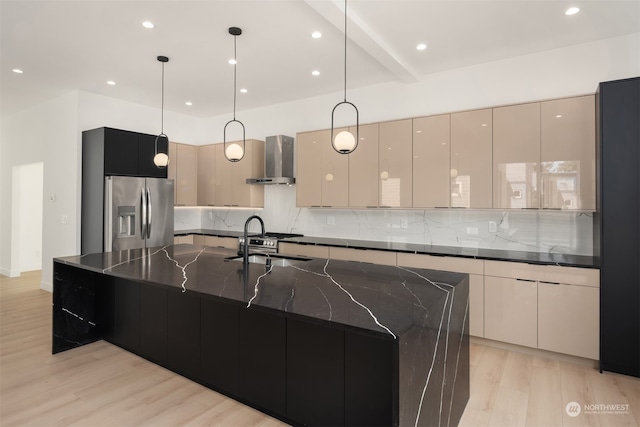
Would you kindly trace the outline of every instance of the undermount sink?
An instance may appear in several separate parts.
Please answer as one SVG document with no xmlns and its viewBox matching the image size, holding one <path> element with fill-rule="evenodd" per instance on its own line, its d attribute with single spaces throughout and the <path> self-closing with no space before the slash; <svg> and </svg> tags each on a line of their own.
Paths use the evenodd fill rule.
<svg viewBox="0 0 640 427">
<path fill-rule="evenodd" d="M 311 258 L 295 257 L 288 256 L 286 257 L 272 254 L 268 255 L 257 254 L 253 254 L 248 256 L 248 262 L 251 263 L 257 264 L 287 267 L 288 266 L 295 265 L 299 262 L 309 261 Z M 243 262 L 243 258 L 244 257 L 240 256 L 225 258 L 225 261 L 236 261 Z"/>
</svg>

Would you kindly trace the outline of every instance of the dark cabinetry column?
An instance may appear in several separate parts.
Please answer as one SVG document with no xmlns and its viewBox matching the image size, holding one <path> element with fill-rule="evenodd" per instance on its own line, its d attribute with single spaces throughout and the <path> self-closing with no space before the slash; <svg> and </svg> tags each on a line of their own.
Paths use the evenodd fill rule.
<svg viewBox="0 0 640 427">
<path fill-rule="evenodd" d="M 140 341 L 140 283 L 117 278 L 113 278 L 114 294 L 115 299 L 113 343 L 135 353 L 139 353 Z"/>
<path fill-rule="evenodd" d="M 153 285 L 143 284 L 140 290 L 140 354 L 149 360 L 162 365 L 166 365 L 167 361 L 168 315 L 168 303 L 167 290 Z"/>
<path fill-rule="evenodd" d="M 238 395 L 239 355 L 239 306 L 220 302 L 202 296 L 201 301 L 201 378 L 204 383 L 218 390 L 234 395 Z"/>
<path fill-rule="evenodd" d="M 270 413 L 285 414 L 286 384 L 286 317 L 266 313 L 253 309 L 245 309 L 240 312 L 239 321 L 239 352 L 240 369 L 239 376 L 239 395 Z"/>
<path fill-rule="evenodd" d="M 344 425 L 344 358 L 344 334 L 342 330 L 314 324 L 309 322 L 287 319 L 287 370 L 286 374 L 287 382 L 287 417 L 309 426 L 335 426 Z"/>
<path fill-rule="evenodd" d="M 601 262 L 600 269 L 601 338 L 600 351 L 601 369 L 640 377 L 640 263 L 640 171 L 640 78 L 600 83 L 597 95 L 597 145 L 598 209 L 595 224 L 594 238 L 600 237 L 600 245 L 595 251 L 599 249 Z"/>
<path fill-rule="evenodd" d="M 200 340 L 201 336 L 201 325 L 200 296 L 188 292 L 184 293 L 178 290 L 168 290 L 168 367 L 177 372 L 190 378 L 198 380 L 200 374 L 201 354 Z"/>
<path fill-rule="evenodd" d="M 138 146 L 138 134 L 118 129 L 104 128 L 104 171 L 105 175 L 115 175 L 138 176 L 138 163 L 139 159 Z M 89 147 L 83 147 L 84 150 Z"/>
</svg>

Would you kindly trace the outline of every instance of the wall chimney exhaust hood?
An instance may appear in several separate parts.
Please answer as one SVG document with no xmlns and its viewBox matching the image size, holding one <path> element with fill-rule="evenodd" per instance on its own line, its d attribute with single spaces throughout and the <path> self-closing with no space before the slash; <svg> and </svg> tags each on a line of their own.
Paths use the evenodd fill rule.
<svg viewBox="0 0 640 427">
<path fill-rule="evenodd" d="M 295 178 L 293 177 L 294 157 L 294 140 L 292 137 L 281 135 L 267 137 L 265 141 L 265 177 L 253 178 L 246 179 L 246 184 L 262 184 L 266 185 L 275 184 L 285 184 L 289 185 L 295 183 Z"/>
</svg>

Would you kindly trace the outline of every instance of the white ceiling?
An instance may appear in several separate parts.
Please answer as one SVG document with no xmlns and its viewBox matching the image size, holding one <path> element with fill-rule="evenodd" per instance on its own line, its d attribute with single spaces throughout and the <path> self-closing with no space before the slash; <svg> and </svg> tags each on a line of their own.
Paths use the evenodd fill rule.
<svg viewBox="0 0 640 427">
<path fill-rule="evenodd" d="M 237 40 L 237 67 L 238 89 L 247 88 L 249 93 L 237 95 L 237 111 L 344 90 L 344 0 L 212 0 L 206 1 L 70 0 L 60 1 L 0 0 L 0 73 L 2 114 L 12 113 L 66 92 L 77 89 L 156 107 L 160 106 L 161 64 L 155 59 L 159 54 L 171 58 L 165 66 L 165 109 L 198 117 L 230 113 L 233 105 L 233 67 L 226 62 L 233 54 L 233 37 L 227 32 L 230 26 L 242 27 L 243 33 Z M 449 0 L 348 0 L 348 89 L 392 81 L 412 83 L 430 73 L 607 38 L 640 32 L 640 0 L 608 0 L 586 1 L 540 0 L 467 1 Z M 565 16 L 564 10 L 573 5 L 581 6 L 578 15 Z M 157 25 L 151 31 L 140 26 L 146 19 Z M 414 47 L 420 42 L 428 43 L 427 50 L 417 51 Z M 316 30 L 322 31 L 322 39 L 312 39 L 310 33 Z M 14 67 L 24 70 L 23 74 L 12 73 Z M 321 75 L 313 78 L 311 70 L 319 70 Z M 117 81 L 115 86 L 106 85 L 107 80 Z"/>
</svg>

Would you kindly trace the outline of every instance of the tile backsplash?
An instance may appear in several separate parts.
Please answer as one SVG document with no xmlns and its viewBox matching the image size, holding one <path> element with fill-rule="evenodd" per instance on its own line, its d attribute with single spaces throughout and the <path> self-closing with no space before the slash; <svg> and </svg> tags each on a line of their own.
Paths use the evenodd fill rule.
<svg viewBox="0 0 640 427">
<path fill-rule="evenodd" d="M 376 209 L 321 209 L 299 208 L 295 206 L 295 187 L 283 186 L 265 186 L 265 207 L 260 209 L 217 208 L 207 207 L 175 207 L 175 230 L 197 229 L 202 228 L 209 229 L 242 231 L 247 217 L 255 213 L 263 218 L 267 231 L 300 233 L 306 236 L 314 236 L 415 243 L 448 246 L 470 247 L 573 254 L 589 256 L 593 254 L 593 212 L 545 211 L 519 211 L 439 209 L 416 210 Z M 254 221 L 251 230 L 258 231 Z"/>
</svg>

